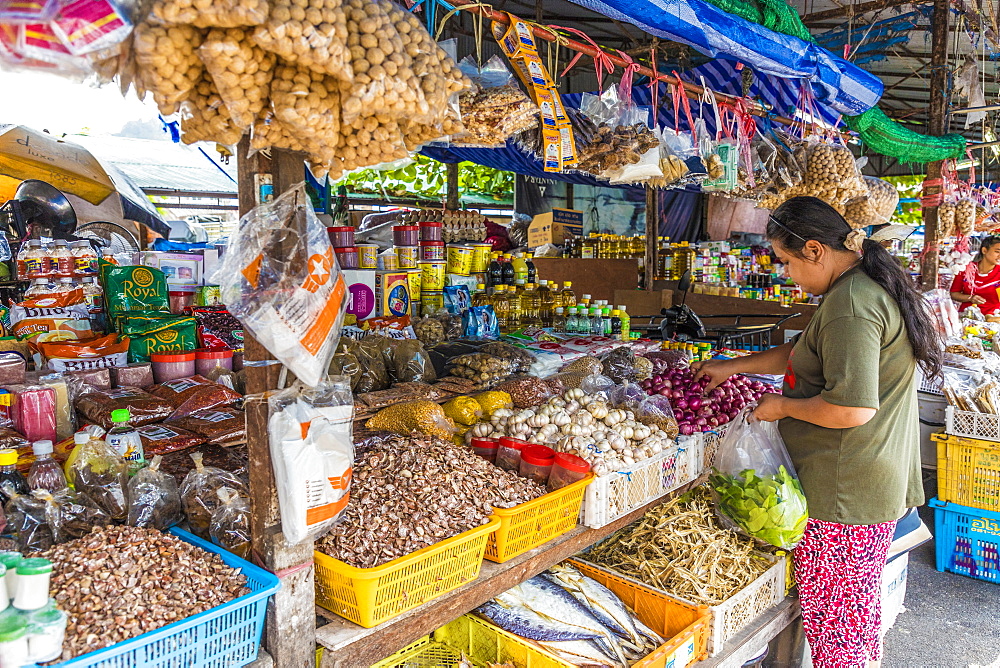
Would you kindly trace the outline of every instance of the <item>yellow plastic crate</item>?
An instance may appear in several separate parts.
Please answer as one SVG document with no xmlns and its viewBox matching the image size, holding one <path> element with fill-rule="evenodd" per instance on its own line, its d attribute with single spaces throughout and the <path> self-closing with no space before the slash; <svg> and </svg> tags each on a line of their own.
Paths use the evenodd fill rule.
<svg viewBox="0 0 1000 668">
<path fill-rule="evenodd" d="M 573 529 L 577 523 L 586 488 L 595 477 L 591 472 L 586 478 L 533 500 L 508 509 L 494 509 L 494 515 L 502 524 L 490 537 L 486 548 L 485 559 L 500 563 L 505 562 Z"/>
<path fill-rule="evenodd" d="M 487 540 L 500 525 L 500 521 L 493 516 L 488 523 L 374 568 L 364 569 L 351 566 L 318 551 L 314 551 L 316 586 L 316 603 L 322 607 L 366 628 L 370 628 L 448 592 L 478 577 Z"/>
<path fill-rule="evenodd" d="M 938 499 L 978 509 L 1000 511 L 1000 443 L 939 433 L 931 436 L 937 443 L 937 459 Z"/>
</svg>

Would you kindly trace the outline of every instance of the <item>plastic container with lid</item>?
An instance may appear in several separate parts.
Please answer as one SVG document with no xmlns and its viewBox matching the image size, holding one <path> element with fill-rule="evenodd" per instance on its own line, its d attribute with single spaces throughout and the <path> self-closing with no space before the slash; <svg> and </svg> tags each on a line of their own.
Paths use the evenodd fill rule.
<svg viewBox="0 0 1000 668">
<path fill-rule="evenodd" d="M 335 247 L 336 256 L 340 269 L 358 269 L 360 264 L 359 261 L 358 248 L 353 246 L 347 247 Z"/>
<path fill-rule="evenodd" d="M 432 222 L 428 221 L 419 223 L 420 241 L 443 241 L 442 231 L 443 229 L 443 222 Z"/>
<path fill-rule="evenodd" d="M 169 287 L 168 294 L 170 312 L 176 315 L 190 315 L 197 291 L 199 286 L 193 286 L 173 285 Z"/>
<path fill-rule="evenodd" d="M 0 619 L 0 667 L 7 668 L 19 668 L 29 663 L 29 654 L 27 621 L 22 615 L 9 614 Z"/>
<path fill-rule="evenodd" d="M 419 259 L 419 248 L 417 245 L 409 246 L 396 245 L 395 249 L 397 260 L 398 269 L 412 269 L 417 268 Z"/>
<path fill-rule="evenodd" d="M 420 234 L 418 225 L 398 225 L 393 227 L 393 238 L 395 246 L 410 246 L 417 247 Z"/>
<path fill-rule="evenodd" d="M 52 564 L 49 560 L 42 558 L 24 558 L 17 566 L 17 589 L 13 604 L 15 608 L 24 611 L 30 611 L 40 609 L 48 603 L 49 597 L 49 586 L 52 570 Z"/>
<path fill-rule="evenodd" d="M 464 276 L 470 275 L 472 268 L 473 249 L 469 246 L 458 244 L 449 244 L 446 249 L 447 255 L 447 269 L 448 273 Z"/>
<path fill-rule="evenodd" d="M 67 614 L 56 607 L 55 601 L 50 599 L 46 606 L 29 614 L 28 619 L 28 643 L 29 661 L 39 663 L 51 661 L 61 656 L 67 621 Z"/>
<path fill-rule="evenodd" d="M 442 241 L 420 241 L 420 259 L 423 261 L 441 261 L 445 260 L 445 243 Z"/>
<path fill-rule="evenodd" d="M 377 244 L 356 244 L 358 255 L 358 269 L 378 269 L 378 254 L 379 248 Z"/>
<path fill-rule="evenodd" d="M 17 583 L 16 566 L 25 558 L 20 552 L 14 551 L 2 551 L 0 554 L 0 565 L 3 565 L 5 571 L 3 577 L 7 600 L 1 603 L 2 608 L 6 608 L 9 604 L 10 599 L 13 599 L 17 589 Z"/>
<path fill-rule="evenodd" d="M 2 563 L 0 563 L 0 611 L 7 609 L 9 607 L 11 598 L 7 589 L 8 582 L 7 577 L 7 567 Z"/>
<path fill-rule="evenodd" d="M 196 373 L 202 376 L 206 376 L 214 370 L 220 367 L 226 370 L 232 371 L 233 361 L 233 351 L 225 348 L 204 348 L 195 351 L 195 363 Z"/>
<path fill-rule="evenodd" d="M 499 448 L 499 442 L 497 439 L 485 438 L 471 438 L 471 446 L 476 454 L 481 457 L 492 463 L 496 461 L 497 452 Z"/>
<path fill-rule="evenodd" d="M 348 226 L 335 226 L 326 228 L 332 245 L 336 248 L 351 247 L 355 247 L 355 228 Z"/>
<path fill-rule="evenodd" d="M 159 384 L 167 381 L 190 377 L 196 374 L 196 353 L 192 351 L 169 351 L 171 352 L 153 353 L 150 356 L 155 383 Z"/>
<path fill-rule="evenodd" d="M 499 445 L 495 460 L 496 466 L 503 469 L 513 471 L 519 471 L 522 450 L 529 445 L 526 441 L 514 438 L 504 436 L 499 439 Z"/>
<path fill-rule="evenodd" d="M 521 450 L 521 458 L 518 471 L 520 476 L 531 480 L 543 486 L 547 485 L 553 465 L 555 453 L 553 449 L 543 445 L 528 445 Z"/>
<path fill-rule="evenodd" d="M 552 491 L 584 479 L 590 471 L 590 464 L 584 459 L 578 456 L 566 453 L 556 453 L 554 459 L 548 482 L 548 489 Z"/>
</svg>

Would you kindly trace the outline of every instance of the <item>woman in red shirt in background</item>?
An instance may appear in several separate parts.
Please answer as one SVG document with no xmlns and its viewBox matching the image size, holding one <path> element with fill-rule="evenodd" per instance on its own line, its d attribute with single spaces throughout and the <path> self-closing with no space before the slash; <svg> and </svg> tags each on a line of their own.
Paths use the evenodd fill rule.
<svg viewBox="0 0 1000 668">
<path fill-rule="evenodd" d="M 1000 262 L 1000 236 L 988 236 L 983 240 L 978 253 L 962 274 L 956 275 L 951 287 L 951 298 L 960 303 L 959 312 L 972 305 L 978 305 L 983 315 L 993 315 L 1000 311 Z"/>
</svg>

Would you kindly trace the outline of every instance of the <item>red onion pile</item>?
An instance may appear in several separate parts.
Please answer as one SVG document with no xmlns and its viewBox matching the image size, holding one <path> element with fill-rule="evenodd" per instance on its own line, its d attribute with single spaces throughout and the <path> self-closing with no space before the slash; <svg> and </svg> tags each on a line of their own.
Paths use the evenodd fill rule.
<svg viewBox="0 0 1000 668">
<path fill-rule="evenodd" d="M 641 382 L 641 387 L 650 395 L 658 394 L 668 397 L 677 421 L 680 435 L 688 435 L 698 432 L 706 432 L 735 418 L 743 407 L 756 400 L 765 393 L 779 393 L 778 388 L 740 375 L 733 376 L 706 394 L 705 389 L 710 382 L 707 375 L 697 379 L 689 368 L 669 370 Z"/>
</svg>

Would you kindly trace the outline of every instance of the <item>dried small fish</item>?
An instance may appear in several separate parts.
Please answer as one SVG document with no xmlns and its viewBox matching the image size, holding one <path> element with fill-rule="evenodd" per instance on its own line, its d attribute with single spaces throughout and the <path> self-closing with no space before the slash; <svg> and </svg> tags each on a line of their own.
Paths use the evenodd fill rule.
<svg viewBox="0 0 1000 668">
<path fill-rule="evenodd" d="M 642 519 L 620 530 L 579 558 L 616 571 L 662 590 L 699 604 L 718 605 L 749 584 L 767 569 L 769 564 L 755 553 L 753 543 L 718 525 L 713 512 L 708 491 L 702 486 L 688 495 L 673 499 L 647 512 Z"/>
</svg>

